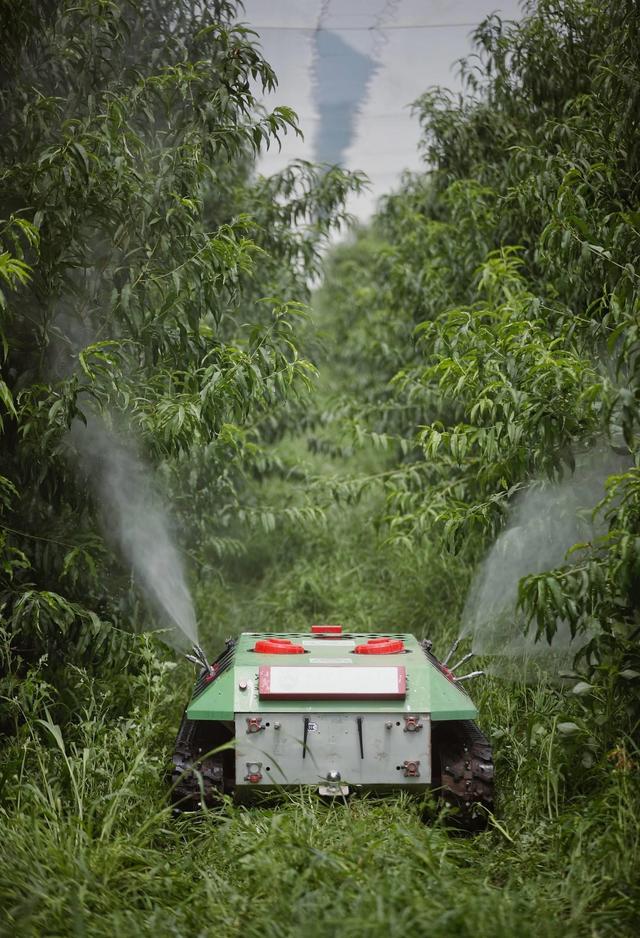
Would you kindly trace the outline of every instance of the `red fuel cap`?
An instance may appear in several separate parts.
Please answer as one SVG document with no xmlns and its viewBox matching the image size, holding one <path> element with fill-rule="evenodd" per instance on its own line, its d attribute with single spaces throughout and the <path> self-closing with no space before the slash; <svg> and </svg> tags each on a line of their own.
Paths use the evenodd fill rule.
<svg viewBox="0 0 640 938">
<path fill-rule="evenodd" d="M 400 653 L 404 651 L 404 644 L 402 640 L 398 639 L 373 639 L 366 643 L 356 646 L 354 650 L 356 654 L 383 655 Z"/>
<path fill-rule="evenodd" d="M 311 632 L 314 634 L 342 634 L 342 625 L 326 624 L 315 624 L 311 626 Z"/>
<path fill-rule="evenodd" d="M 254 651 L 259 653 L 268 654 L 299 654 L 304 653 L 304 646 L 292 643 L 289 639 L 263 639 L 255 642 Z"/>
</svg>

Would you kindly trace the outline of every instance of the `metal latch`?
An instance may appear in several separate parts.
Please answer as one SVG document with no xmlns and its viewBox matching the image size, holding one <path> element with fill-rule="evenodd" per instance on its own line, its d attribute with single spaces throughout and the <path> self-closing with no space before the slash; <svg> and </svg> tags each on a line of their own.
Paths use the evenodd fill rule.
<svg viewBox="0 0 640 938">
<path fill-rule="evenodd" d="M 247 726 L 247 733 L 256 733 L 266 728 L 262 724 L 262 717 L 252 717 L 246 718 Z"/>
</svg>

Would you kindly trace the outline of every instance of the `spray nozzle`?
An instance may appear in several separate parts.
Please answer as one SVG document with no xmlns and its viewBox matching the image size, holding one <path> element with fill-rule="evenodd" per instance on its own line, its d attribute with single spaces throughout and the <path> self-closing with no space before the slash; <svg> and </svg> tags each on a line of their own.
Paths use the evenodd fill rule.
<svg viewBox="0 0 640 938">
<path fill-rule="evenodd" d="M 483 670 L 477 670 L 469 673 L 468 674 L 453 678 L 454 682 L 458 683 L 478 677 L 484 675 L 486 672 Z"/>
<path fill-rule="evenodd" d="M 192 663 L 201 669 L 203 673 L 210 674 L 214 674 L 214 669 L 209 663 L 205 654 L 201 647 L 196 642 L 192 649 L 192 654 L 186 654 L 185 657 L 188 661 Z"/>
<path fill-rule="evenodd" d="M 474 652 L 472 651 L 463 656 L 460 660 L 450 667 L 452 673 L 456 671 L 461 665 L 465 663 L 474 656 Z"/>
<path fill-rule="evenodd" d="M 461 639 L 459 636 L 454 642 L 448 652 L 446 656 L 441 663 L 446 666 L 451 658 L 455 653 L 460 643 Z"/>
</svg>

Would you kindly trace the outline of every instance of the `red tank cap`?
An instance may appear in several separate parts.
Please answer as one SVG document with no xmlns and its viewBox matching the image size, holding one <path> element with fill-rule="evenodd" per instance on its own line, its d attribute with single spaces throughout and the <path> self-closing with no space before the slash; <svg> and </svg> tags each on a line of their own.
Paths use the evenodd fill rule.
<svg viewBox="0 0 640 938">
<path fill-rule="evenodd" d="M 357 645 L 353 651 L 357 654 L 382 655 L 391 654 L 396 654 L 404 651 L 404 644 L 402 640 L 397 640 L 389 639 L 382 642 L 374 639 L 365 644 Z"/>
<path fill-rule="evenodd" d="M 256 641 L 253 651 L 264 654 L 300 654 L 304 653 L 304 648 L 302 645 L 293 643 L 289 640 L 283 639 L 264 639 Z"/>
<path fill-rule="evenodd" d="M 372 644 L 385 643 L 393 639 L 389 636 L 385 636 L 383 637 L 377 637 L 371 638 L 367 640 L 367 644 Z"/>
<path fill-rule="evenodd" d="M 315 624 L 311 626 L 311 632 L 314 634 L 342 634 L 342 625 L 326 624 Z"/>
</svg>

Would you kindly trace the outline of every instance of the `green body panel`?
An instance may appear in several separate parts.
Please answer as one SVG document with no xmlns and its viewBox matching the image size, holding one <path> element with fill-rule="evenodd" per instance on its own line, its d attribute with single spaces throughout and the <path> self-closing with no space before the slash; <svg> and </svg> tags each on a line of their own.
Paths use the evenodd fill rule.
<svg viewBox="0 0 640 938">
<path fill-rule="evenodd" d="M 478 712 L 462 686 L 453 684 L 427 657 L 415 637 L 409 634 L 393 635 L 404 640 L 406 653 L 391 655 L 361 655 L 350 653 L 354 645 L 376 636 L 376 633 L 319 638 L 308 633 L 280 633 L 267 635 L 259 633 L 244 633 L 238 638 L 233 664 L 192 701 L 186 711 L 190 720 L 233 720 L 236 714 L 245 712 L 254 714 L 276 712 L 319 713 L 323 712 L 366 713 L 430 713 L 432 721 L 477 719 Z M 258 693 L 258 670 L 261 665 L 296 667 L 335 666 L 369 667 L 400 664 L 406 668 L 407 683 L 406 696 L 404 700 L 348 700 L 261 700 Z M 273 655 L 256 653 L 252 650 L 258 638 L 285 637 L 304 645 L 308 653 L 295 655 Z"/>
</svg>

